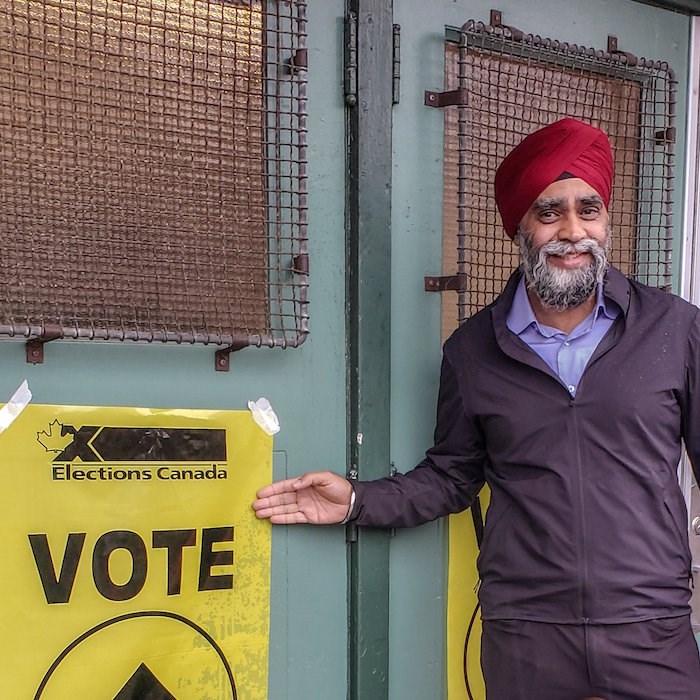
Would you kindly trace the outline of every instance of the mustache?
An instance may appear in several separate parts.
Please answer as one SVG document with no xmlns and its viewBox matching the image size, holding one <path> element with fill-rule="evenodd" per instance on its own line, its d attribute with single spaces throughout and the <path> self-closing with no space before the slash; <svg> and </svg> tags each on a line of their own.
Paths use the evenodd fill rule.
<svg viewBox="0 0 700 700">
<path fill-rule="evenodd" d="M 562 256 L 573 253 L 577 254 L 584 253 L 592 253 L 600 248 L 598 242 L 589 238 L 574 243 L 562 241 L 552 241 L 542 245 L 537 252 L 541 255 L 547 255 Z"/>
</svg>

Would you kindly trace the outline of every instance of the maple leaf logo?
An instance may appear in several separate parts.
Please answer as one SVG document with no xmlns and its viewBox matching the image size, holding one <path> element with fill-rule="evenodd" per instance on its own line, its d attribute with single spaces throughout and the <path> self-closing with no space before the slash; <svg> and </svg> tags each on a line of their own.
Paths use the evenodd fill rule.
<svg viewBox="0 0 700 700">
<path fill-rule="evenodd" d="M 58 421 L 58 419 L 54 419 L 49 425 L 48 430 L 37 432 L 37 440 L 46 451 L 58 454 L 64 451 L 67 446 L 73 441 L 73 435 L 69 433 L 64 434 L 63 428 L 63 424 Z"/>
</svg>

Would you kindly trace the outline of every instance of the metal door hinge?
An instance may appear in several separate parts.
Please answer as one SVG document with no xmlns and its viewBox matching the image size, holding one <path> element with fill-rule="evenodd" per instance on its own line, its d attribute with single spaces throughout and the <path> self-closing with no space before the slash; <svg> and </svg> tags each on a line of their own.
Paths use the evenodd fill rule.
<svg viewBox="0 0 700 700">
<path fill-rule="evenodd" d="M 345 19 L 344 45 L 344 90 L 345 104 L 349 107 L 355 107 L 357 103 L 357 16 L 355 12 L 349 12 Z"/>
<path fill-rule="evenodd" d="M 399 24 L 393 24 L 393 43 L 392 66 L 392 103 L 395 105 L 399 103 L 400 99 L 400 64 L 401 60 L 400 55 L 400 43 L 401 29 Z"/>
<path fill-rule="evenodd" d="M 434 292 L 457 291 L 466 291 L 468 284 L 468 276 L 462 272 L 458 274 L 449 276 L 426 276 L 424 279 L 425 291 Z"/>
</svg>

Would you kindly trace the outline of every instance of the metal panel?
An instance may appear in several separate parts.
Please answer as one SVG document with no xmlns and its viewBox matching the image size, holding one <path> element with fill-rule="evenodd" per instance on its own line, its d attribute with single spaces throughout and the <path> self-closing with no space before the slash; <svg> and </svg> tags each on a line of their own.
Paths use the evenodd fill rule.
<svg viewBox="0 0 700 700">
<path fill-rule="evenodd" d="M 293 353 L 248 349 L 236 354 L 228 375 L 211 371 L 212 347 L 196 345 L 59 341 L 46 346 L 47 363 L 33 366 L 25 362 L 24 342 L 0 341 L 0 400 L 5 401 L 26 377 L 36 403 L 177 408 L 246 409 L 248 400 L 267 396 L 279 417 L 282 429 L 275 439 L 275 477 L 291 477 L 313 468 L 330 468 L 346 472 L 346 399 L 345 316 L 344 165 L 343 152 L 345 120 L 338 78 L 342 67 L 337 50 L 343 41 L 336 22 L 343 14 L 343 0 L 326 0 L 308 5 L 309 67 L 308 101 L 309 139 L 309 251 L 313 264 L 313 310 L 317 331 Z M 347 597 L 345 528 L 297 528 L 273 528 L 269 678 L 269 698 L 292 700 L 343 697 L 347 683 Z"/>
<path fill-rule="evenodd" d="M 509 27 L 470 21 L 462 28 L 457 70 L 459 89 L 469 98 L 458 108 L 457 133 L 451 128 L 454 118 L 446 122 L 446 163 L 455 149 L 458 155 L 458 201 L 457 272 L 469 275 L 469 290 L 459 294 L 459 321 L 491 302 L 502 288 L 510 272 L 518 263 L 516 247 L 500 233 L 501 227 L 491 189 L 495 170 L 501 159 L 524 135 L 565 115 L 583 119 L 603 129 L 612 141 L 615 158 L 615 177 L 611 208 L 612 242 L 611 261 L 627 275 L 652 285 L 670 290 L 672 279 L 672 198 L 675 137 L 675 76 L 667 64 L 636 58 L 630 54 L 605 52 L 534 36 Z M 448 48 L 448 71 L 455 69 L 456 54 Z"/>
<path fill-rule="evenodd" d="M 455 307 L 454 292 L 438 295 L 424 292 L 424 276 L 456 273 L 455 267 L 440 269 L 442 215 L 456 221 L 456 210 L 443 212 L 443 111 L 424 107 L 424 91 L 449 89 L 454 86 L 444 84 L 444 55 L 445 25 L 460 26 L 468 16 L 488 19 L 490 8 L 502 9 L 505 20 L 525 30 L 593 46 L 605 46 L 608 34 L 617 34 L 620 48 L 641 55 L 649 55 L 670 61 L 679 79 L 677 164 L 682 168 L 684 110 L 688 17 L 629 1 L 589 0 L 585 3 L 539 0 L 533 3 L 510 2 L 498 5 L 483 0 L 422 2 L 409 0 L 394 5 L 395 21 L 401 25 L 401 102 L 394 110 L 394 141 L 392 287 L 392 460 L 401 471 L 411 468 L 422 456 L 431 439 L 440 355 L 439 304 Z M 390 699 L 446 698 L 466 700 L 460 647 L 447 659 L 444 648 L 446 572 L 446 520 L 398 533 L 391 541 Z M 460 619 L 450 618 L 446 623 L 461 628 L 461 642 L 474 606 Z M 677 207 L 674 218 L 674 242 L 681 232 Z M 445 663 L 456 684 L 446 690 Z M 464 514 L 466 532 L 473 530 L 469 513 Z M 473 557 L 467 540 L 456 543 Z M 469 600 L 457 590 L 457 599 Z"/>
<path fill-rule="evenodd" d="M 0 271 L 0 335 L 247 345 L 297 346 L 307 334 L 306 115 L 306 3 L 253 0 L 238 2 L 187 0 L 174 4 L 160 0 L 2 0 L 0 8 L 0 121 L 4 136 L 0 152 L 0 226 L 4 247 Z"/>
</svg>

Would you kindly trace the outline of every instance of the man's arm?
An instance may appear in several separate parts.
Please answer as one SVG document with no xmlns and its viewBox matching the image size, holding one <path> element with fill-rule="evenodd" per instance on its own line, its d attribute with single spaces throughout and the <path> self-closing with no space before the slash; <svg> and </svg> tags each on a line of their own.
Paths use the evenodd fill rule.
<svg viewBox="0 0 700 700">
<path fill-rule="evenodd" d="M 258 518 L 268 518 L 274 523 L 286 524 L 299 523 L 329 524 L 342 522 L 349 513 L 350 521 L 362 525 L 384 527 L 406 527 L 415 526 L 447 514 L 461 511 L 468 507 L 484 483 L 483 467 L 487 459 L 481 432 L 476 421 L 465 412 L 457 375 L 447 359 L 443 359 L 434 446 L 428 451 L 424 460 L 410 472 L 372 481 L 350 482 L 342 476 L 329 472 L 310 472 L 299 478 L 274 483 L 261 489 L 253 506 Z M 354 487 L 356 502 L 349 512 Z"/>
<path fill-rule="evenodd" d="M 476 418 L 466 411 L 460 388 L 460 379 L 448 356 L 447 345 L 441 371 L 434 444 L 417 467 L 406 473 L 369 482 L 355 482 L 356 501 L 350 520 L 362 525 L 388 527 L 413 527 L 451 513 L 459 512 L 469 507 L 484 484 L 484 467 L 488 460 L 481 429 Z M 460 359 L 460 367 L 467 372 L 466 362 Z"/>
</svg>

